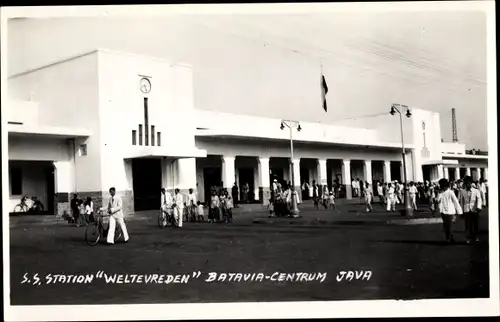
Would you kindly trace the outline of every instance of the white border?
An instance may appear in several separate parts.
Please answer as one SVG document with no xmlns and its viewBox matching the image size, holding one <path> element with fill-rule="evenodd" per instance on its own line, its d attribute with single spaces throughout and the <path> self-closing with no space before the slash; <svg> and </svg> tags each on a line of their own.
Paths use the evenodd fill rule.
<svg viewBox="0 0 500 322">
<path fill-rule="evenodd" d="M 481 300 L 473 299 L 446 300 L 389 301 L 280 302 L 270 303 L 197 304 L 193 304 L 81 306 L 10 306 L 9 249 L 9 221 L 7 204 L 4 203 L 3 221 L 4 263 L 4 293 L 5 321 L 17 321 L 104 320 L 152 320 L 165 319 L 296 318 L 361 317 L 374 317 L 495 316 L 500 314 L 499 301 L 499 262 L 498 217 L 494 211 L 498 206 L 498 200 L 491 197 L 490 204 L 491 212 L 489 221 L 490 237 L 490 299 Z M 1 48 L 2 86 L 2 94 L 6 93 L 7 18 L 18 17 L 56 17 L 142 15 L 191 14 L 213 14 L 262 13 L 271 14 L 312 13 L 366 11 L 377 11 L 381 12 L 394 11 L 483 11 L 487 17 L 487 73 L 488 137 L 489 153 L 488 164 L 490 173 L 489 177 L 491 196 L 498 196 L 497 155 L 496 92 L 495 1 L 460 1 L 458 2 L 353 3 L 317 4 L 261 4 L 213 5 L 141 6 L 34 7 L 2 8 Z M 2 187 L 8 187 L 8 136 L 5 118 L 2 118 L 2 166 L 3 174 Z M 4 200 L 8 200 L 8 189 L 2 189 Z M 2 95 L 2 115 L 6 100 L 6 95 Z"/>
</svg>

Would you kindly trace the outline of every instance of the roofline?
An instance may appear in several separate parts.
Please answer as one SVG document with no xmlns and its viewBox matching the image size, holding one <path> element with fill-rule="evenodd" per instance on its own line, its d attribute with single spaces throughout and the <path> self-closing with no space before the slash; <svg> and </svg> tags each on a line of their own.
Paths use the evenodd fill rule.
<svg viewBox="0 0 500 322">
<path fill-rule="evenodd" d="M 91 51 L 87 51 L 80 54 L 71 56 L 63 59 L 62 60 L 54 61 L 51 63 L 34 68 L 8 76 L 8 79 L 12 79 L 21 76 L 34 72 L 50 67 L 70 61 L 95 53 L 99 51 L 99 49 L 95 49 Z"/>
<path fill-rule="evenodd" d="M 103 48 L 97 48 L 90 51 L 88 51 L 59 60 L 34 68 L 30 69 L 8 76 L 8 79 L 12 79 L 18 77 L 50 67 L 70 61 L 84 57 L 95 53 L 102 52 L 128 56 L 139 57 L 145 57 L 149 59 L 165 63 L 170 65 L 171 67 L 174 66 L 193 68 L 193 66 L 185 63 L 177 62 L 173 62 L 163 58 L 135 53 L 125 52 Z"/>
</svg>

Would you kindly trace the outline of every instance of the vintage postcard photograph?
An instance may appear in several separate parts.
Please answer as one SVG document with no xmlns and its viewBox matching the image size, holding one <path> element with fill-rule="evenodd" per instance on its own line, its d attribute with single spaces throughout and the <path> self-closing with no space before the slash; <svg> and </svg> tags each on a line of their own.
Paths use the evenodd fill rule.
<svg viewBox="0 0 500 322">
<path fill-rule="evenodd" d="M 10 321 L 55 321 L 265 318 L 488 316 L 499 315 L 497 130 L 495 20 L 493 1 L 427 2 L 115 6 L 2 8 L 2 187 L 5 320 Z"/>
</svg>

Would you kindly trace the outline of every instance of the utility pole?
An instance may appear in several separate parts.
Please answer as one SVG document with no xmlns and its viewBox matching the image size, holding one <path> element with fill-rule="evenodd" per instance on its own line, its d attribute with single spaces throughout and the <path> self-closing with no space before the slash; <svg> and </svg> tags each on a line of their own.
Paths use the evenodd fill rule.
<svg viewBox="0 0 500 322">
<path fill-rule="evenodd" d="M 280 129 L 283 130 L 285 129 L 285 126 L 289 128 L 290 138 L 290 149 L 291 181 L 291 187 L 290 187 L 292 195 L 291 194 L 292 210 L 292 217 L 299 217 L 299 211 L 295 194 L 296 193 L 294 183 L 295 183 L 294 164 L 294 158 L 293 135 L 293 130 L 296 129 L 300 132 L 302 128 L 301 127 L 299 121 L 287 120 L 282 120 L 281 123 Z"/>
</svg>

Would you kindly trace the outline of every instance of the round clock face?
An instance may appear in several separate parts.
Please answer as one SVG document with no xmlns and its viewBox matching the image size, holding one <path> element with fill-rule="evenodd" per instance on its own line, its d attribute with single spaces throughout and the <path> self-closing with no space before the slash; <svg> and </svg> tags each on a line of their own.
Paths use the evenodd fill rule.
<svg viewBox="0 0 500 322">
<path fill-rule="evenodd" d="M 140 90 L 144 93 L 149 93 L 151 90 L 151 84 L 150 80 L 146 78 L 142 78 L 140 81 Z"/>
</svg>

